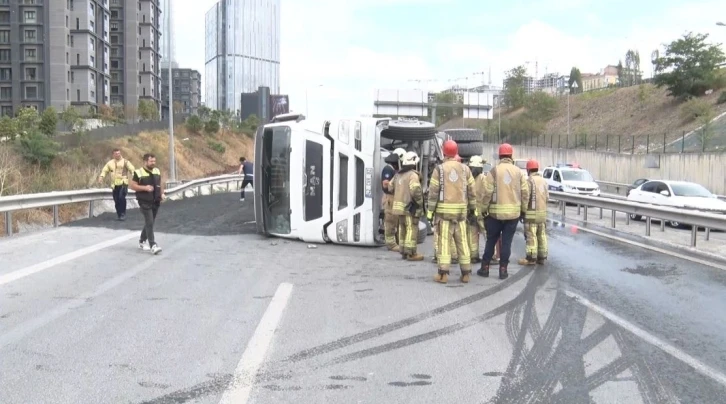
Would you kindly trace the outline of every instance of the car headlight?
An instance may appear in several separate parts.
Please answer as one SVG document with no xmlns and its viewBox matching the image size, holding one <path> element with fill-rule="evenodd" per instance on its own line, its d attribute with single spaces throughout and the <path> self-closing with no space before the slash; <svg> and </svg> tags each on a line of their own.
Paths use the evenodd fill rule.
<svg viewBox="0 0 726 404">
<path fill-rule="evenodd" d="M 336 224 L 336 233 L 337 241 L 341 243 L 349 242 L 348 241 L 348 219 L 341 221 Z"/>
</svg>

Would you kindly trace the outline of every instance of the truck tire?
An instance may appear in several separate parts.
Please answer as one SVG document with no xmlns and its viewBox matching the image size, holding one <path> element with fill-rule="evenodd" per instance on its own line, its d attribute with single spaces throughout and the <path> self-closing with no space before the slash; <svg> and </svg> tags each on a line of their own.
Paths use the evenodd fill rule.
<svg viewBox="0 0 726 404">
<path fill-rule="evenodd" d="M 427 225 L 422 221 L 419 221 L 418 225 L 418 229 L 417 244 L 421 244 L 424 243 L 428 233 Z"/>
<path fill-rule="evenodd" d="M 449 129 L 444 131 L 448 135 L 452 138 L 451 139 L 460 144 L 464 143 L 483 142 L 483 134 L 480 130 L 476 129 Z"/>
<path fill-rule="evenodd" d="M 436 127 L 431 123 L 423 121 L 398 121 L 394 120 L 389 122 L 388 127 L 381 132 L 381 136 L 391 140 L 408 141 L 424 141 L 434 138 L 437 132 Z"/>
<path fill-rule="evenodd" d="M 462 158 L 467 158 L 477 155 L 482 155 L 484 148 L 484 142 L 474 142 L 472 143 L 467 143 L 459 144 L 458 150 L 459 154 Z"/>
</svg>

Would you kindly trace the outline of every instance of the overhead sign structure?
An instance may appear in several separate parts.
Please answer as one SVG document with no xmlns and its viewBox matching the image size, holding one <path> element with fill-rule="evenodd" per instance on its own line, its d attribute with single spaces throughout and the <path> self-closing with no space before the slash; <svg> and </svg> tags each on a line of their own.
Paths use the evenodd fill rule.
<svg viewBox="0 0 726 404">
<path fill-rule="evenodd" d="M 429 110 L 438 107 L 450 107 L 463 109 L 463 118 L 482 119 L 493 119 L 493 100 L 501 91 L 468 92 L 463 93 L 461 98 L 462 102 L 453 104 L 436 102 L 434 94 L 430 94 L 422 90 L 403 90 L 377 89 L 374 95 L 374 114 L 379 115 L 410 117 L 429 117 Z"/>
</svg>

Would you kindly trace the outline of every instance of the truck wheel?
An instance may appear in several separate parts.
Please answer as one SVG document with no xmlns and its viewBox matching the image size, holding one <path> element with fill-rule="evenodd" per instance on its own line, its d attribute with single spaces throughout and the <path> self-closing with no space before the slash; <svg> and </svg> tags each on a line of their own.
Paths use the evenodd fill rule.
<svg viewBox="0 0 726 404">
<path fill-rule="evenodd" d="M 424 141 L 434 138 L 437 132 L 436 127 L 431 123 L 423 121 L 397 121 L 395 120 L 388 123 L 388 127 L 381 132 L 381 136 L 391 140 L 410 141 Z"/>
<path fill-rule="evenodd" d="M 421 244 L 424 243 L 428 233 L 427 225 L 422 221 L 421 220 L 418 224 L 418 229 L 417 244 Z"/>
<path fill-rule="evenodd" d="M 480 130 L 476 129 L 448 129 L 443 132 L 451 137 L 451 139 L 455 141 L 459 144 L 468 143 L 479 142 L 483 142 L 483 134 Z"/>
<path fill-rule="evenodd" d="M 483 155 L 484 143 L 480 141 L 479 142 L 467 143 L 459 144 L 459 155 L 463 158 L 468 158 L 477 155 Z"/>
</svg>

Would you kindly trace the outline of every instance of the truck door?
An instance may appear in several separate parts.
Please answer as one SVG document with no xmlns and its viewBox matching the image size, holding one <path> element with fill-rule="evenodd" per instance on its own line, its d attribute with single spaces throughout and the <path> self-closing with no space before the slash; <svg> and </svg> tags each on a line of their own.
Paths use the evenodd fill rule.
<svg viewBox="0 0 726 404">
<path fill-rule="evenodd" d="M 292 181 L 294 188 L 293 206 L 299 206 L 297 213 L 293 213 L 293 225 L 300 239 L 309 242 L 326 243 L 325 228 L 331 220 L 331 193 L 330 180 L 332 176 L 332 166 L 330 157 L 331 149 L 331 143 L 324 135 L 325 128 L 320 128 L 319 131 L 300 130 L 293 134 L 298 139 L 295 143 L 299 145 L 300 152 L 293 152 L 296 167 L 300 167 L 300 171 L 292 170 Z"/>
</svg>

